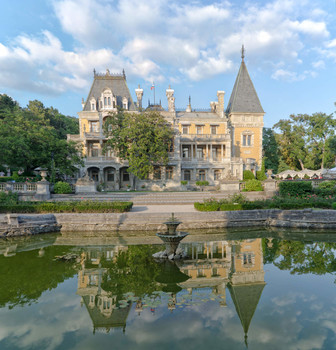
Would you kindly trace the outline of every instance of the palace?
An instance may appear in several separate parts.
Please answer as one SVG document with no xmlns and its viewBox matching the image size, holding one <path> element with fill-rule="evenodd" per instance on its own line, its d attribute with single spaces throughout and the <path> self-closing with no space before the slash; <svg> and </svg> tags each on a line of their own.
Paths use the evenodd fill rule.
<svg viewBox="0 0 336 350">
<path fill-rule="evenodd" d="M 262 136 L 264 112 L 244 61 L 244 50 L 242 50 L 242 59 L 240 67 L 228 104 L 224 107 L 224 91 L 217 91 L 218 100 L 210 103 L 210 111 L 197 111 L 192 108 L 190 102 L 185 111 L 176 111 L 175 106 L 174 90 L 169 86 L 166 92 L 168 107 L 166 111 L 159 105 L 149 105 L 147 110 L 157 110 L 172 126 L 174 130 L 174 141 L 169 153 L 169 164 L 165 167 L 157 166 L 148 180 L 136 180 L 136 187 L 156 190 L 169 189 L 180 189 L 182 179 L 191 187 L 199 180 L 206 180 L 211 185 L 218 185 L 222 182 L 229 179 L 243 179 L 243 170 L 250 170 L 254 173 L 261 168 L 262 154 Z M 102 183 L 108 190 L 117 190 L 133 186 L 133 175 L 127 172 L 129 162 L 118 159 L 111 150 L 104 154 L 102 150 L 106 139 L 103 132 L 104 120 L 109 113 L 116 111 L 118 106 L 131 113 L 138 113 L 142 108 L 143 89 L 139 87 L 134 91 L 138 102 L 134 103 L 127 85 L 125 71 L 121 74 L 111 74 L 108 69 L 105 74 L 98 74 L 94 69 L 94 79 L 86 101 L 82 100 L 82 110 L 79 114 L 80 135 L 68 135 L 68 140 L 72 140 L 82 143 L 85 157 L 85 164 L 81 175 L 86 173 L 97 183 Z"/>
</svg>

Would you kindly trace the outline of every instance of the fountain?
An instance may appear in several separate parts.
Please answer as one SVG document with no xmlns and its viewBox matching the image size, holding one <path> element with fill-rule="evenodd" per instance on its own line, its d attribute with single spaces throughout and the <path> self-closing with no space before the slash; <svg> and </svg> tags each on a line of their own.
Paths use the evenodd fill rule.
<svg viewBox="0 0 336 350">
<path fill-rule="evenodd" d="M 167 225 L 167 231 L 163 233 L 161 232 L 155 234 L 162 239 L 166 246 L 166 250 L 153 254 L 153 258 L 158 258 L 175 260 L 187 257 L 184 251 L 177 248 L 181 240 L 188 235 L 188 232 L 176 231 L 177 226 L 182 223 L 174 217 L 174 212 L 171 217 L 168 221 L 163 223 Z"/>
</svg>

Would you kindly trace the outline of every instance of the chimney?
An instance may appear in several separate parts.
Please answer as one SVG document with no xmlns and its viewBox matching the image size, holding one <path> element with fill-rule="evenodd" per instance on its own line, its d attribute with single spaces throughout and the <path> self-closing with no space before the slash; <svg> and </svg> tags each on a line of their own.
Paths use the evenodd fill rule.
<svg viewBox="0 0 336 350">
<path fill-rule="evenodd" d="M 217 113 L 220 117 L 224 117 L 224 98 L 225 92 L 223 91 L 217 91 L 218 102 Z"/>
<path fill-rule="evenodd" d="M 83 110 L 85 105 L 84 99 L 83 97 L 82 99 L 82 103 L 81 101 L 82 106 Z"/>
<path fill-rule="evenodd" d="M 143 93 L 143 89 L 140 88 L 140 85 L 138 85 L 138 88 L 134 90 L 136 91 L 135 92 L 137 97 L 137 105 L 139 109 L 142 109 L 142 103 Z"/>
<path fill-rule="evenodd" d="M 174 91 L 175 90 L 171 89 L 170 84 L 169 87 L 166 91 L 166 94 L 168 102 L 168 111 L 171 112 L 175 112 L 175 102 Z"/>
</svg>

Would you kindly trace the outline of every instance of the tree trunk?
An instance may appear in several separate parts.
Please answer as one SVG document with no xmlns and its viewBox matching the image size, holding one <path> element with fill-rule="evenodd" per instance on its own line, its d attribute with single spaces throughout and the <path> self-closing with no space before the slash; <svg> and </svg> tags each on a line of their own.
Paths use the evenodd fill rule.
<svg viewBox="0 0 336 350">
<path fill-rule="evenodd" d="M 301 170 L 304 170 L 305 168 L 303 163 L 301 159 L 298 159 L 301 167 Z"/>
</svg>

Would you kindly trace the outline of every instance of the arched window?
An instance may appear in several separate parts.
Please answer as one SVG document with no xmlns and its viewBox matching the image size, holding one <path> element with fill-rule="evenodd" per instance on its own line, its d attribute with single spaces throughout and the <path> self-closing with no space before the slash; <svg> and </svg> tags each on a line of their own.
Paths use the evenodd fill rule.
<svg viewBox="0 0 336 350">
<path fill-rule="evenodd" d="M 104 97 L 104 106 L 107 106 L 107 99 L 108 98 Z"/>
<path fill-rule="evenodd" d="M 108 105 L 111 106 L 111 99 L 112 98 L 108 97 Z"/>
</svg>

